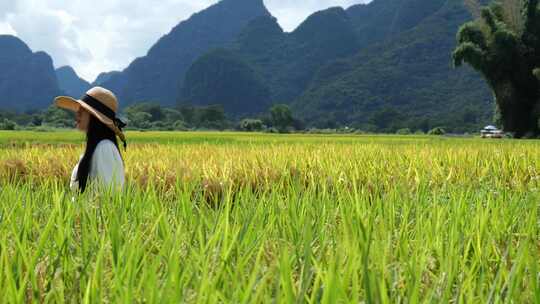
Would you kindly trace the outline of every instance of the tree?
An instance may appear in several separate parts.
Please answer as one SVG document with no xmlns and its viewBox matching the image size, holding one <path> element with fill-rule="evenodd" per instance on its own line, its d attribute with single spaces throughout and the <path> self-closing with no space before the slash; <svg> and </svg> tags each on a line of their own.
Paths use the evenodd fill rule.
<svg viewBox="0 0 540 304">
<path fill-rule="evenodd" d="M 397 129 L 396 125 L 395 127 L 396 122 L 401 121 L 403 118 L 401 114 L 394 107 L 384 106 L 376 112 L 372 114 L 369 120 L 370 123 L 377 126 L 379 130 L 387 132 L 391 132 Z"/>
<path fill-rule="evenodd" d="M 18 125 L 14 122 L 6 118 L 4 118 L 4 119 L 0 121 L 0 130 L 15 130 L 17 126 Z"/>
<path fill-rule="evenodd" d="M 428 132 L 428 135 L 432 135 L 437 136 L 445 135 L 446 133 L 446 131 L 441 127 L 437 127 L 433 129 Z"/>
<path fill-rule="evenodd" d="M 43 123 L 55 127 L 63 128 L 68 127 L 74 127 L 74 114 L 69 111 L 59 108 L 55 106 L 51 106 L 43 113 Z"/>
<path fill-rule="evenodd" d="M 410 129 L 408 128 L 401 128 L 403 129 L 398 129 L 396 132 L 396 134 L 401 135 L 410 135 L 412 133 Z"/>
<path fill-rule="evenodd" d="M 188 105 L 183 105 L 178 108 L 185 122 L 189 124 L 193 124 L 195 123 L 197 118 L 196 115 L 196 111 L 195 107 Z"/>
<path fill-rule="evenodd" d="M 125 109 L 125 113 L 126 113 L 128 117 L 135 114 L 136 113 L 140 113 L 142 112 L 150 114 L 150 116 L 149 120 L 152 122 L 163 120 L 165 118 L 165 114 L 163 109 L 159 104 L 155 103 L 139 103 L 128 107 Z"/>
<path fill-rule="evenodd" d="M 295 120 L 290 109 L 287 105 L 282 104 L 278 104 L 273 106 L 270 110 L 272 125 L 276 128 L 281 132 L 285 132 L 288 128 L 293 126 Z"/>
<path fill-rule="evenodd" d="M 131 127 L 141 129 L 149 129 L 151 126 L 152 117 L 150 113 L 144 112 L 131 112 L 129 113 L 128 114 L 128 123 L 129 127 Z"/>
<path fill-rule="evenodd" d="M 240 130 L 250 132 L 257 131 L 261 131 L 264 129 L 264 125 L 262 120 L 256 119 L 245 119 L 240 122 L 239 126 Z"/>
<path fill-rule="evenodd" d="M 201 108 L 200 111 L 199 118 L 200 122 L 215 122 L 222 121 L 226 120 L 224 109 L 222 105 L 212 105 L 210 106 Z"/>
<path fill-rule="evenodd" d="M 183 121 L 183 116 L 181 112 L 175 109 L 169 108 L 164 108 L 162 112 L 163 112 L 164 116 L 164 121 L 168 122 L 169 123 L 173 123 L 177 121 Z"/>
<path fill-rule="evenodd" d="M 184 131 L 188 130 L 188 129 L 184 121 L 180 120 L 179 120 L 173 123 L 173 130 L 178 131 Z"/>
<path fill-rule="evenodd" d="M 540 115 L 540 73 L 537 69 L 540 65 L 540 10 L 538 6 L 539 0 L 501 0 L 481 9 L 479 18 L 462 26 L 457 34 L 458 45 L 453 54 L 454 64 L 459 67 L 466 62 L 482 74 L 493 91 L 497 107 L 497 112 L 504 130 L 513 133 L 515 137 L 538 136 L 539 132 L 538 119 Z M 520 3 L 522 8 L 519 14 L 517 8 Z"/>
</svg>

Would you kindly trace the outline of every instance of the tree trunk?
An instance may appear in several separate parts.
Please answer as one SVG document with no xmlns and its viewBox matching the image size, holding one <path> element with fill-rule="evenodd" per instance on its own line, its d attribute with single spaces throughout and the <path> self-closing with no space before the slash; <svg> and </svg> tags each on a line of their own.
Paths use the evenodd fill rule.
<svg viewBox="0 0 540 304">
<path fill-rule="evenodd" d="M 515 138 L 535 137 L 539 134 L 538 121 L 535 109 L 536 100 L 529 100 L 531 98 L 518 93 L 518 90 L 510 83 L 496 85 L 495 92 L 496 100 L 500 114 L 504 132 L 512 132 Z"/>
</svg>

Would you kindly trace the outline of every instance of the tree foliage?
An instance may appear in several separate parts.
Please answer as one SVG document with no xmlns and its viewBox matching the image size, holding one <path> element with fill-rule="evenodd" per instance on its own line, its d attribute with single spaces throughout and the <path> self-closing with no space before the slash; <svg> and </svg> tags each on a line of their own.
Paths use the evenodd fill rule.
<svg viewBox="0 0 540 304">
<path fill-rule="evenodd" d="M 240 122 L 239 127 L 239 129 L 243 131 L 253 132 L 254 131 L 261 131 L 265 128 L 263 121 L 259 119 L 244 119 Z"/>
<path fill-rule="evenodd" d="M 441 127 L 437 127 L 432 129 L 428 132 L 428 135 L 432 135 L 439 136 L 443 135 L 447 132 Z"/>
<path fill-rule="evenodd" d="M 276 128 L 281 132 L 286 132 L 288 128 L 293 128 L 295 120 L 292 113 L 290 109 L 287 105 L 283 104 L 278 104 L 273 106 L 270 110 L 272 126 Z"/>
<path fill-rule="evenodd" d="M 539 135 L 538 119 L 540 115 L 540 84 L 538 80 L 539 73 L 537 69 L 540 64 L 540 10 L 538 6 L 538 0 L 501 0 L 482 8 L 478 19 L 463 25 L 457 35 L 458 45 L 453 54 L 454 64 L 460 66 L 467 63 L 482 74 L 493 91 L 502 126 L 505 131 L 514 133 L 514 137 L 535 136 Z M 517 9 L 520 4 L 521 10 Z"/>
<path fill-rule="evenodd" d="M 128 127 L 133 129 L 152 130 L 177 130 L 182 131 L 190 128 L 195 129 L 201 128 L 206 129 L 226 129 L 230 124 L 225 115 L 223 107 L 219 105 L 214 105 L 202 107 L 184 106 L 177 108 L 173 108 L 163 107 L 156 103 L 141 103 L 127 107 L 124 111 L 128 121 Z"/>
<path fill-rule="evenodd" d="M 15 130 L 17 126 L 17 124 L 13 121 L 10 120 L 6 118 L 5 118 L 1 120 L 0 121 L 0 130 Z"/>
</svg>

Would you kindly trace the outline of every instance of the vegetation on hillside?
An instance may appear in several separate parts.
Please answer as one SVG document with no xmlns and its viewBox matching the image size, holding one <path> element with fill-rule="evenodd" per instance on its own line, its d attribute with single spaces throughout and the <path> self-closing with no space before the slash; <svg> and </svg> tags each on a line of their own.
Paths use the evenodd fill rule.
<svg viewBox="0 0 540 304">
<path fill-rule="evenodd" d="M 235 42 L 228 47 L 229 56 L 225 57 L 220 53 L 211 52 L 204 58 L 212 57 L 214 62 L 224 69 L 218 75 L 237 75 L 237 67 L 229 64 L 231 57 L 248 65 L 256 72 L 256 78 L 261 78 L 264 82 L 265 88 L 260 90 L 260 94 L 265 94 L 264 98 L 267 102 L 278 103 L 284 102 L 289 103 L 301 94 L 307 87 L 316 71 L 325 64 L 336 59 L 352 55 L 359 49 L 356 34 L 347 14 L 342 8 L 331 8 L 312 15 L 294 31 L 286 34 L 279 25 L 276 19 L 270 16 L 262 16 L 251 21 L 239 35 Z M 236 79 L 228 76 L 219 77 L 215 76 L 211 78 L 215 84 L 205 86 L 186 79 L 183 90 L 190 90 L 191 85 L 201 92 L 200 96 L 202 100 L 210 99 L 215 94 L 213 88 L 227 86 Z M 210 67 L 205 71 L 198 66 L 199 74 L 212 74 L 214 68 Z M 221 101 L 225 108 L 236 102 L 236 97 L 231 100 L 225 100 Z M 244 78 L 239 78 L 239 83 L 245 82 Z M 234 116 L 239 112 L 231 112 Z M 242 91 L 235 94 L 242 95 Z"/>
<path fill-rule="evenodd" d="M 472 17 L 460 1 L 448 1 L 414 27 L 384 42 L 367 47 L 351 58 L 340 60 L 330 64 L 319 70 L 309 89 L 293 103 L 293 108 L 307 124 L 322 127 L 344 124 L 358 129 L 391 132 L 404 128 L 426 132 L 435 127 L 441 126 L 451 133 L 475 132 L 491 122 L 494 115 L 490 92 L 480 77 L 470 69 L 452 70 L 450 54 L 455 47 L 455 35 L 460 25 Z"/>
<path fill-rule="evenodd" d="M 185 92 L 193 86 L 200 100 L 216 100 L 216 88 L 225 87 L 222 92 L 235 97 L 217 101 L 227 109 L 228 99 L 234 104 L 243 92 L 230 93 L 231 78 L 216 75 L 238 75 L 237 67 L 228 63 L 233 57 L 247 70 L 252 70 L 250 79 L 263 79 L 265 87 L 258 90 L 261 97 L 266 90 L 272 104 L 289 104 L 297 115 L 311 128 L 352 128 L 372 132 L 393 133 L 403 129 L 425 132 L 440 126 L 452 133 L 476 132 L 493 121 L 495 115 L 489 90 L 480 77 L 470 69 L 454 71 L 449 54 L 456 47 L 455 34 L 461 24 L 472 18 L 462 1 L 443 1 L 409 0 L 397 1 L 377 0 L 367 5 L 357 5 L 346 10 L 334 8 L 315 13 L 291 33 L 284 33 L 275 19 L 269 16 L 259 17 L 248 24 L 236 41 L 228 47 L 227 57 L 211 51 L 205 59 L 214 65 L 198 65 L 196 71 L 200 81 L 184 83 Z M 231 115 L 242 117 L 242 113 L 227 111 Z M 215 74 L 215 65 L 224 68 Z M 244 104 L 249 102 L 255 98 L 245 98 Z M 201 80 L 211 79 L 210 85 Z M 240 82 L 246 82 L 244 77 L 240 77 Z M 376 32 L 376 37 L 370 35 Z"/>
<path fill-rule="evenodd" d="M 361 47 L 365 47 L 394 38 L 403 32 L 410 30 L 418 25 L 425 19 L 431 16 L 442 7 L 446 0 L 375 0 L 365 4 L 360 4 L 354 5 L 347 9 L 347 12 L 358 36 L 358 40 Z"/>
<path fill-rule="evenodd" d="M 250 66 L 234 53 L 224 49 L 218 49 L 199 58 L 191 67 L 186 76 L 179 104 L 184 105 L 204 106 L 218 104 L 222 105 L 226 112 L 236 116 L 243 116 L 261 113 L 270 107 L 270 93 L 264 81 Z"/>
</svg>

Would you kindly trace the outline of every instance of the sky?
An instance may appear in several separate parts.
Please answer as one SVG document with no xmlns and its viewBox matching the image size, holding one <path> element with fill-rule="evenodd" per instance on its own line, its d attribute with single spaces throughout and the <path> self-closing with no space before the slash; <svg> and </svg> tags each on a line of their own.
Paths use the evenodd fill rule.
<svg viewBox="0 0 540 304">
<path fill-rule="evenodd" d="M 177 24 L 197 12 L 219 1 L 216 0 L 40 0 L 0 0 L 0 34 L 8 34 L 17 36 L 27 43 L 33 51 L 45 51 L 51 55 L 56 68 L 66 65 L 71 65 L 81 77 L 91 82 L 102 72 L 122 70 L 137 57 L 144 56 L 152 45 L 162 36 L 167 33 Z M 348 7 L 352 5 L 370 1 L 368 0 L 264 0 L 267 7 L 286 31 L 292 31 L 313 12 L 333 6 Z"/>
</svg>

